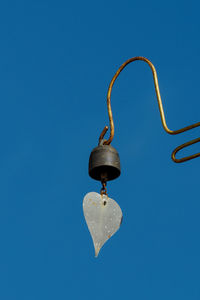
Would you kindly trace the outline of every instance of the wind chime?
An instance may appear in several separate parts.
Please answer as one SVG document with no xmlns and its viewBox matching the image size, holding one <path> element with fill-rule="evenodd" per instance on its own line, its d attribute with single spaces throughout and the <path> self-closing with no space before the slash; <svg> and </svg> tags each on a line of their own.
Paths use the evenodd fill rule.
<svg viewBox="0 0 200 300">
<path fill-rule="evenodd" d="M 108 140 L 104 139 L 104 138 L 109 126 L 105 126 L 99 138 L 98 146 L 92 150 L 89 160 L 89 173 L 90 177 L 101 182 L 102 187 L 100 193 L 92 192 L 85 195 L 83 202 L 83 209 L 86 222 L 92 238 L 95 250 L 95 256 L 97 257 L 101 248 L 110 237 L 116 233 L 120 226 L 122 221 L 122 212 L 120 206 L 112 199 L 108 197 L 107 188 L 106 189 L 107 182 L 115 179 L 120 176 L 121 171 L 119 155 L 116 149 L 111 146 L 114 135 L 114 125 L 110 99 L 113 85 L 115 81 L 123 69 L 130 63 L 139 60 L 146 62 L 150 67 L 152 71 L 161 120 L 164 130 L 168 133 L 172 135 L 178 134 L 199 126 L 200 126 L 200 122 L 191 125 L 178 130 L 173 131 L 168 128 L 166 122 L 161 98 L 156 70 L 153 64 L 147 58 L 141 57 L 134 57 L 129 59 L 124 63 L 121 66 L 117 71 L 111 81 L 108 89 L 107 98 L 107 104 L 110 126 L 110 136 Z M 200 153 L 177 159 L 176 156 L 177 152 L 184 148 L 200 141 L 200 137 L 179 146 L 173 151 L 171 157 L 174 162 L 179 163 L 193 159 L 200 156 Z"/>
</svg>

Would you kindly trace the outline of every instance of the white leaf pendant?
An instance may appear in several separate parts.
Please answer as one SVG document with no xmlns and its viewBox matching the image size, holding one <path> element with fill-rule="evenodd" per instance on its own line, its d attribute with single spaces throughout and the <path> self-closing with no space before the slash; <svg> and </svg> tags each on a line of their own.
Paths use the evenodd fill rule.
<svg viewBox="0 0 200 300">
<path fill-rule="evenodd" d="M 121 209 L 117 203 L 106 195 L 101 195 L 95 192 L 90 192 L 84 197 L 83 204 L 83 210 L 86 222 L 91 235 L 93 240 L 95 251 L 95 256 L 97 257 L 101 248 L 104 244 L 119 228 L 121 224 L 122 218 L 122 213 Z"/>
</svg>

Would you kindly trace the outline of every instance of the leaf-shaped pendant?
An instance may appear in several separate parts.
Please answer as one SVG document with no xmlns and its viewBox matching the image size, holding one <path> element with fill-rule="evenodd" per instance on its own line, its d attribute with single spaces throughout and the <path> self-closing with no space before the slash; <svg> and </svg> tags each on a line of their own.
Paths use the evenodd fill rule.
<svg viewBox="0 0 200 300">
<path fill-rule="evenodd" d="M 95 192 L 90 192 L 84 197 L 83 204 L 83 210 L 87 225 L 93 240 L 95 251 L 95 256 L 97 257 L 101 248 L 104 244 L 119 228 L 121 224 L 122 218 L 122 212 L 120 207 L 115 201 L 104 194 L 102 195 Z"/>
</svg>

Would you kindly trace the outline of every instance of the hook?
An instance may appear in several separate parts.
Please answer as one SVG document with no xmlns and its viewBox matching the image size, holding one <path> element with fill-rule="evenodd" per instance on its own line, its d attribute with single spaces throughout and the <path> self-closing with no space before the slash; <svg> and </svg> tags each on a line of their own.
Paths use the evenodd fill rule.
<svg viewBox="0 0 200 300">
<path fill-rule="evenodd" d="M 170 130 L 167 126 L 163 107 L 160 93 L 157 75 L 156 70 L 153 64 L 147 58 L 138 56 L 139 57 L 134 57 L 129 59 L 121 65 L 121 66 L 117 71 L 113 77 L 110 83 L 107 94 L 107 106 L 109 118 L 110 126 L 110 136 L 107 141 L 106 139 L 103 144 L 109 145 L 112 141 L 114 136 L 114 124 L 111 106 L 111 100 L 110 102 L 112 88 L 114 84 L 115 81 L 123 69 L 129 64 L 134 61 L 140 60 L 145 62 L 150 66 L 153 76 L 155 89 L 159 108 L 161 119 L 162 124 L 165 131 L 170 134 L 174 135 L 190 130 L 199 126 L 200 126 L 200 122 L 190 125 L 178 130 Z M 171 156 L 173 161 L 177 163 L 179 163 L 187 161 L 200 156 L 200 153 L 178 159 L 176 157 L 177 152 L 178 152 L 182 149 L 198 142 L 200 142 L 200 138 L 199 138 L 192 140 L 179 146 L 173 151 Z M 108 129 L 108 126 L 105 126 L 99 138 L 99 141 L 101 141 L 106 133 Z"/>
</svg>

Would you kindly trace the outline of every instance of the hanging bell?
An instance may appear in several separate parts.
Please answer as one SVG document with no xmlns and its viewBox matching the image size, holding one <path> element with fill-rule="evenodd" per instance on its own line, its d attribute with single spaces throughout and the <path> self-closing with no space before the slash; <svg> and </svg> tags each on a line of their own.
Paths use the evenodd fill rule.
<svg viewBox="0 0 200 300">
<path fill-rule="evenodd" d="M 93 149 L 90 155 L 89 162 L 89 175 L 94 179 L 103 182 L 109 181 L 114 179 L 120 176 L 121 171 L 120 166 L 120 162 L 119 155 L 116 149 L 110 145 L 103 145 L 103 143 L 100 143 L 97 147 Z"/>
</svg>

